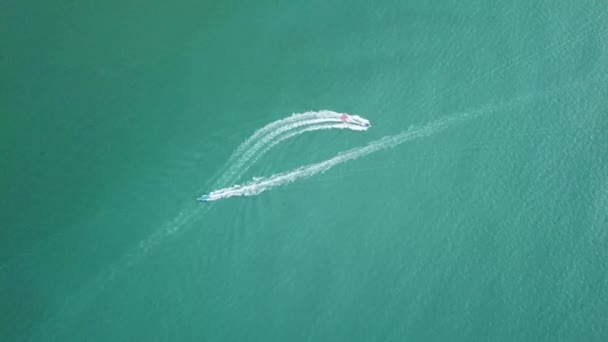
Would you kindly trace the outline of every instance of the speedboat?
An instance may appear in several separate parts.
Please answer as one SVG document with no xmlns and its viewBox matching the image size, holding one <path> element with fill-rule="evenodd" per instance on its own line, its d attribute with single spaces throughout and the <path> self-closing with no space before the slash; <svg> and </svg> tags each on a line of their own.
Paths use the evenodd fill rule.
<svg viewBox="0 0 608 342">
<path fill-rule="evenodd" d="M 358 125 L 366 128 L 370 128 L 371 126 L 369 120 L 367 120 L 357 115 L 350 115 L 346 113 L 343 113 L 340 118 L 345 123 L 349 123 Z"/>
<path fill-rule="evenodd" d="M 207 194 L 203 195 L 201 197 L 197 198 L 197 201 L 206 202 L 211 201 L 212 199 L 210 195 L 211 194 Z"/>
</svg>

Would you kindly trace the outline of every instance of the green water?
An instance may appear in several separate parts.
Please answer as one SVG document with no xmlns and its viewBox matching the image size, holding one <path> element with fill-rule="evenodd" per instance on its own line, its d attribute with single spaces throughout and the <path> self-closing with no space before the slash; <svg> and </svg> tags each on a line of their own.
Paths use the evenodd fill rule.
<svg viewBox="0 0 608 342">
<path fill-rule="evenodd" d="M 608 339 L 608 233 L 608 127 L 607 76 L 608 8 L 605 1 L 384 1 L 232 2 L 162 1 L 45 2 L 0 0 L 0 156 L 0 341 L 603 341 Z M 476 116 L 432 134 L 385 148 L 252 197 L 234 197 L 209 203 L 194 202 L 195 197 L 231 184 L 219 184 L 231 153 L 257 129 L 295 113 L 322 109 L 360 114 L 374 125 L 366 132 L 335 130 L 309 132 L 277 144 L 235 182 L 243 185 L 256 176 L 269 176 L 332 158 L 342 152 L 442 120 L 477 112 Z"/>
</svg>

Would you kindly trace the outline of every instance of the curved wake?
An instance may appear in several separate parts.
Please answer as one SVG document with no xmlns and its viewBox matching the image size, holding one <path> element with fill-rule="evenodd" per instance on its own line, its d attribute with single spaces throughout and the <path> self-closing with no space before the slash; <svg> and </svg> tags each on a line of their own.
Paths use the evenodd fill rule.
<svg viewBox="0 0 608 342">
<path fill-rule="evenodd" d="M 316 125 L 304 128 L 299 130 L 285 135 L 280 137 L 264 148 L 256 158 L 252 160 L 251 165 L 255 164 L 258 159 L 272 148 L 283 141 L 306 132 L 319 130 L 336 129 L 348 129 L 358 131 L 363 131 L 367 129 L 359 126 L 348 125 L 350 124 L 340 123 L 342 124 L 328 124 Z"/>
<path fill-rule="evenodd" d="M 318 130 L 337 129 L 348 129 L 356 131 L 363 131 L 367 130 L 369 126 L 369 121 L 359 117 L 326 110 L 316 112 L 312 111 L 303 113 L 293 114 L 286 118 L 271 123 L 259 129 L 250 137 L 240 145 L 225 164 L 226 169 L 222 172 L 220 177 L 215 183 L 214 188 L 221 187 L 238 181 L 241 176 L 265 154 L 276 145 L 286 140 L 297 136 L 304 133 Z M 368 126 L 361 125 L 361 122 L 367 122 Z M 346 121 L 344 116 L 349 117 Z"/>
<path fill-rule="evenodd" d="M 279 143 L 283 141 L 306 132 L 322 129 L 333 129 L 331 128 L 358 130 L 356 131 L 366 130 L 366 128 L 356 125 L 341 122 L 340 115 L 336 113 L 337 117 L 325 117 L 312 119 L 308 119 L 291 123 L 287 125 L 278 127 L 274 130 L 268 133 L 243 152 L 239 158 L 231 165 L 227 172 L 227 176 L 236 179 L 240 178 L 259 158 Z M 321 125 L 321 124 L 333 123 L 330 125 Z M 281 136 L 286 133 L 288 134 Z"/>
<path fill-rule="evenodd" d="M 319 127 L 318 129 L 328 129 L 327 126 L 320 128 L 320 123 L 343 123 L 340 113 L 327 110 L 311 111 L 293 114 L 286 118 L 275 121 L 255 131 L 253 135 L 250 137 L 237 148 L 226 163 L 228 169 L 222 172 L 214 187 L 221 186 L 227 183 L 231 183 L 238 180 L 258 159 L 270 149 L 267 145 L 276 146 L 277 142 L 272 140 L 276 138 L 282 141 L 306 132 L 317 130 L 310 127 Z M 364 130 L 367 128 L 352 124 L 345 123 L 337 127 L 335 126 L 330 128 L 339 128 L 357 130 Z M 288 133 L 288 138 L 278 137 L 284 133 Z"/>
<path fill-rule="evenodd" d="M 377 151 L 393 147 L 414 139 L 430 135 L 438 132 L 461 120 L 474 116 L 471 112 L 459 115 L 450 117 L 439 120 L 418 128 L 411 128 L 399 134 L 385 137 L 370 143 L 366 146 L 349 150 L 323 162 L 300 167 L 294 170 L 282 173 L 276 174 L 266 178 L 257 178 L 243 185 L 236 185 L 212 191 L 207 197 L 209 201 L 223 199 L 235 196 L 250 196 L 259 194 L 267 190 L 286 184 L 290 183 L 298 179 L 309 177 L 318 173 L 324 172 L 339 164 L 362 157 Z"/>
</svg>

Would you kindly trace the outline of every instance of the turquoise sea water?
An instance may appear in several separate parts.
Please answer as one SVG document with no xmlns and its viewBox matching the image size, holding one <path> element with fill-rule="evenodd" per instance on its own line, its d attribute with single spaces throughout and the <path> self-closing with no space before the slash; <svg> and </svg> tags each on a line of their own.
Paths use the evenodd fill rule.
<svg viewBox="0 0 608 342">
<path fill-rule="evenodd" d="M 369 1 L 247 2 L 146 1 L 90 3 L 72 2 L 42 3 L 6 0 L 0 2 L 0 151 L 2 159 L 0 178 L 0 340 L 14 341 L 605 341 L 608 337 L 608 232 L 608 123 L 607 80 L 608 8 L 605 1 L 501 2 L 464 1 Z M 279 143 L 253 163 L 235 170 L 244 174 L 236 179 L 226 172 L 236 166 L 229 158 L 259 127 L 311 109 L 355 113 L 371 120 L 373 127 L 365 132 L 332 129 L 307 132 Z M 325 170 L 255 195 L 201 203 L 194 200 L 204 193 L 294 170 L 359 151 L 369 151 Z M 390 145 L 385 141 L 413 132 L 425 133 Z"/>
</svg>

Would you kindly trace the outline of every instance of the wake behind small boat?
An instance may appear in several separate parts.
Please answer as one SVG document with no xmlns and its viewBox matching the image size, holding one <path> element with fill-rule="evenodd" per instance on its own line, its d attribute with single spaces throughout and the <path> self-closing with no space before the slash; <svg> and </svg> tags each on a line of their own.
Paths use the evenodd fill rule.
<svg viewBox="0 0 608 342">
<path fill-rule="evenodd" d="M 294 114 L 288 118 L 279 120 L 265 126 L 256 132 L 242 145 L 250 148 L 239 147 L 234 155 L 238 156 L 226 173 L 238 179 L 243 172 L 263 154 L 278 143 L 290 138 L 309 131 L 333 129 L 348 129 L 354 131 L 367 131 L 371 126 L 370 121 L 358 115 L 323 110 L 323 111 Z M 195 199 L 200 202 L 209 202 L 234 196 L 253 195 L 263 191 L 270 185 L 276 184 L 276 179 L 284 180 L 280 177 L 267 179 L 254 177 L 252 182 L 246 184 L 246 186 L 236 185 L 212 191 Z M 221 183 L 228 180 L 224 179 Z"/>
</svg>

